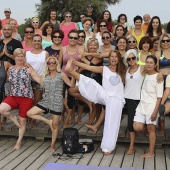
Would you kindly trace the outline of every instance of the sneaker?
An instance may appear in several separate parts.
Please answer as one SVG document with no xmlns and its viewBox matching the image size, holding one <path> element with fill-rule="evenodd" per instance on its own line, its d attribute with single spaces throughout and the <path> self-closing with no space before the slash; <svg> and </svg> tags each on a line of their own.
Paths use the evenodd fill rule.
<svg viewBox="0 0 170 170">
<path fill-rule="evenodd" d="M 160 119 L 163 120 L 164 120 L 164 116 L 166 115 L 164 115 L 165 109 L 165 105 L 163 104 L 161 104 L 158 111 L 159 111 Z"/>
</svg>

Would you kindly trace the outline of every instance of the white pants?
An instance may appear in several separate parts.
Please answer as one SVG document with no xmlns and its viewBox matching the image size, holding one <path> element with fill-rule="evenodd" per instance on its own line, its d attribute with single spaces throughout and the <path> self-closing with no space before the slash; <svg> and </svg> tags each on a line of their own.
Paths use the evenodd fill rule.
<svg viewBox="0 0 170 170">
<path fill-rule="evenodd" d="M 105 120 L 104 125 L 103 136 L 101 146 L 102 151 L 105 152 L 110 152 L 114 150 L 117 141 L 120 124 L 122 109 L 124 105 L 123 101 L 118 98 L 114 96 L 109 96 L 106 90 L 102 89 L 104 88 L 94 80 L 80 74 L 80 78 L 78 87 L 81 94 L 84 97 L 88 100 L 92 102 L 101 104 L 106 106 Z"/>
</svg>

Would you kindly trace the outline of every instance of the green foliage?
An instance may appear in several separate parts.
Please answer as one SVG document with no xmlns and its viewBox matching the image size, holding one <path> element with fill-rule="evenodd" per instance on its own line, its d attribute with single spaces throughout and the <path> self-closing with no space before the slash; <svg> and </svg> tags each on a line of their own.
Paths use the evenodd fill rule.
<svg viewBox="0 0 170 170">
<path fill-rule="evenodd" d="M 63 19 L 63 14 L 68 11 L 72 13 L 73 19 L 73 21 L 79 21 L 79 15 L 87 12 L 87 5 L 91 4 L 92 6 L 93 4 L 93 9 L 97 16 L 100 16 L 101 12 L 106 9 L 107 9 L 109 3 L 113 5 L 120 2 L 122 0 L 87 0 L 89 1 L 83 0 L 41 0 L 41 4 L 36 4 L 36 6 L 41 23 L 42 23 L 47 20 L 48 11 L 49 11 L 52 9 L 54 9 L 58 11 L 58 20 L 62 21 L 64 18 Z"/>
<path fill-rule="evenodd" d="M 163 25 L 162 23 L 162 27 L 166 32 L 167 26 L 168 23 L 164 23 Z"/>
<path fill-rule="evenodd" d="M 25 27 L 31 23 L 31 18 L 27 18 L 29 19 L 25 19 L 25 23 L 20 25 L 19 24 L 18 31 L 21 36 L 23 36 L 24 35 L 24 31 Z"/>
</svg>

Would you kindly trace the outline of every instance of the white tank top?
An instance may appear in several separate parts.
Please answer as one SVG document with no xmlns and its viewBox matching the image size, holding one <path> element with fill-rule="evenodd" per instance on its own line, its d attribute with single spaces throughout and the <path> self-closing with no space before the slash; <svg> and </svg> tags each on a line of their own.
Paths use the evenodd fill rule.
<svg viewBox="0 0 170 170">
<path fill-rule="evenodd" d="M 102 38 L 100 34 L 100 33 L 99 31 L 96 35 L 96 39 L 97 39 L 99 43 L 99 48 L 102 44 L 103 46 Z"/>
<path fill-rule="evenodd" d="M 103 74 L 102 85 L 103 87 L 106 91 L 108 95 L 109 96 L 113 96 L 120 99 L 121 100 L 123 101 L 121 102 L 125 102 L 124 97 L 124 85 L 123 85 L 121 77 L 116 73 L 111 71 L 107 66 L 104 66 L 103 69 Z"/>
<path fill-rule="evenodd" d="M 43 73 L 45 69 L 46 63 L 46 51 L 43 51 L 39 54 L 34 54 L 30 51 L 27 51 L 26 54 L 26 62 L 30 64 L 34 69 L 39 76 L 41 76 Z"/>
<path fill-rule="evenodd" d="M 144 76 L 142 76 L 140 72 L 141 66 L 139 66 L 137 71 L 133 74 L 130 74 L 129 71 L 129 67 L 126 73 L 125 82 L 125 98 L 130 99 L 136 100 L 140 100 L 140 96 L 142 84 L 143 84 Z"/>
</svg>

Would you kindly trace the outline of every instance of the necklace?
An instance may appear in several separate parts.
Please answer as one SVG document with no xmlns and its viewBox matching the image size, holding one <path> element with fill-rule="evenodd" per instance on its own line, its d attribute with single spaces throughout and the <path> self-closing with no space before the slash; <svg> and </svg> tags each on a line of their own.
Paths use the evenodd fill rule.
<svg viewBox="0 0 170 170">
<path fill-rule="evenodd" d="M 109 49 L 111 45 L 107 46 L 107 48 L 104 44 L 103 47 L 106 51 L 107 50 Z"/>
<path fill-rule="evenodd" d="M 130 75 L 130 79 L 133 79 L 133 76 L 134 74 L 137 70 L 139 66 L 137 65 L 138 66 L 134 69 L 130 68 L 129 71 Z M 131 74 L 130 71 L 134 72 Z"/>
</svg>

